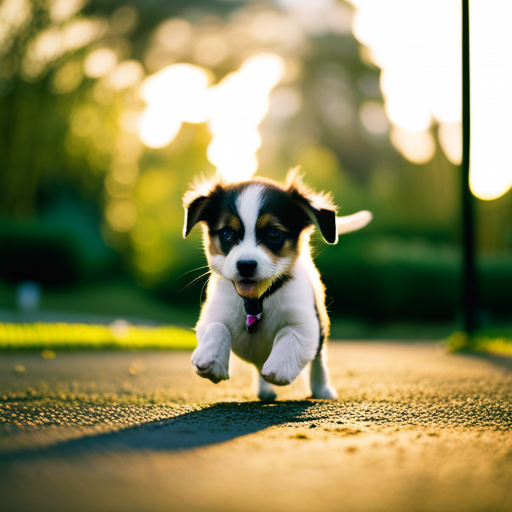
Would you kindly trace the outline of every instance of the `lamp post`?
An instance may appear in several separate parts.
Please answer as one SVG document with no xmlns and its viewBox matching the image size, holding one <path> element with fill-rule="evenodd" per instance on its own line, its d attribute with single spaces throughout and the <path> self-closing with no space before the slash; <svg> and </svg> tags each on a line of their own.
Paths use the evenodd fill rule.
<svg viewBox="0 0 512 512">
<path fill-rule="evenodd" d="M 478 295 L 475 260 L 474 200 L 469 184 L 470 148 L 470 64 L 469 41 L 469 0 L 462 0 L 462 126 L 463 130 L 462 171 L 462 221 L 463 243 L 463 275 L 462 298 L 464 322 L 464 331 L 469 334 L 473 333 L 478 326 Z"/>
</svg>

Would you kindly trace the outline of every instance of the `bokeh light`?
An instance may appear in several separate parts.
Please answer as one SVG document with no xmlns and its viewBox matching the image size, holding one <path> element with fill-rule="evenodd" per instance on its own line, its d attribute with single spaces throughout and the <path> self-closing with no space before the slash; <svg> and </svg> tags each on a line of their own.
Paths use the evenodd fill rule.
<svg viewBox="0 0 512 512">
<path fill-rule="evenodd" d="M 141 117 L 139 127 L 139 135 L 141 139 L 148 147 L 155 148 L 163 147 L 170 143 L 177 135 L 181 127 L 182 123 L 180 119 L 173 116 L 171 111 L 168 115 L 157 107 L 147 107 Z"/>
<path fill-rule="evenodd" d="M 183 122 L 194 123 L 203 123 L 207 121 L 213 137 L 207 151 L 208 159 L 227 180 L 237 181 L 249 178 L 256 172 L 258 165 L 256 154 L 261 145 L 261 138 L 258 132 L 258 126 L 268 113 L 270 92 L 280 82 L 285 72 L 285 64 L 282 58 L 274 54 L 259 54 L 246 59 L 238 71 L 230 73 L 217 84 L 209 87 L 211 76 L 206 70 L 198 66 L 183 63 L 170 65 L 145 79 L 140 89 L 140 95 L 147 105 L 142 115 L 139 127 L 139 135 L 144 144 L 153 148 L 163 147 L 171 143 L 179 132 Z M 296 95 L 290 92 L 292 107 L 286 107 L 289 111 L 298 109 Z"/>
<path fill-rule="evenodd" d="M 411 163 L 424 164 L 431 160 L 435 153 L 435 145 L 431 130 L 433 124 L 439 125 L 438 136 L 440 145 L 447 158 L 454 164 L 460 164 L 462 152 L 461 134 L 461 3 L 436 0 L 419 4 L 405 0 L 349 0 L 356 8 L 353 29 L 355 37 L 367 47 L 366 57 L 382 69 L 381 86 L 387 115 L 394 126 L 390 136 L 393 144 Z M 512 135 L 512 99 L 509 91 L 512 80 L 512 32 L 508 24 L 512 16 L 512 3 L 496 0 L 489 2 L 472 2 L 470 19 L 471 49 L 471 156 L 470 185 L 474 195 L 481 199 L 490 200 L 500 197 L 512 187 L 512 163 L 507 151 Z M 364 113 L 360 112 L 361 120 L 365 128 Z"/>
<path fill-rule="evenodd" d="M 0 6 L 0 54 L 5 53 L 9 50 L 12 44 L 14 36 L 18 34 L 29 22 L 32 16 L 32 7 L 29 0 L 4 0 Z"/>
<path fill-rule="evenodd" d="M 108 73 L 107 78 L 109 83 L 113 89 L 118 90 L 125 89 L 134 85 L 143 77 L 144 73 L 142 65 L 137 60 L 127 60 L 120 63 L 116 66 Z"/>
<path fill-rule="evenodd" d="M 209 125 L 213 138 L 208 148 L 208 158 L 228 181 L 240 181 L 250 178 L 258 168 L 256 153 L 262 143 L 257 128 L 268 112 L 270 91 L 278 84 L 285 72 L 285 64 L 282 58 L 273 54 L 260 54 L 246 60 L 238 71 L 227 75 L 211 92 L 211 111 Z"/>
<path fill-rule="evenodd" d="M 382 2 L 371 0 L 349 0 L 356 8 L 353 26 L 353 32 L 357 39 L 369 49 L 367 54 L 373 63 L 381 68 L 381 89 L 384 97 L 386 113 L 394 127 L 391 134 L 392 143 L 406 158 L 415 163 L 427 163 L 435 154 L 435 144 L 429 129 L 435 121 L 442 127 L 445 123 L 461 123 L 461 8 L 459 2 L 444 2 L 440 0 L 420 4 L 399 0 Z M 452 138 L 444 137 L 442 148 L 450 147 L 447 152 L 453 158 L 458 146 L 452 144 Z"/>
<path fill-rule="evenodd" d="M 470 27 L 471 33 L 471 112 L 472 116 L 471 131 L 470 184 L 474 194 L 481 199 L 488 200 L 496 199 L 506 193 L 512 186 L 512 160 L 510 152 L 510 144 L 512 140 L 512 97 L 510 93 L 512 85 L 512 31 L 509 26 L 512 15 L 512 3 L 494 0 L 486 2 L 472 2 L 471 7 Z"/>
<path fill-rule="evenodd" d="M 366 130 L 370 133 L 377 136 L 383 135 L 389 131 L 390 125 L 388 118 L 381 103 L 374 101 L 366 101 L 361 106 L 359 112 L 360 121 Z"/>
<path fill-rule="evenodd" d="M 448 244 L 455 244 L 459 174 L 453 164 L 461 164 L 460 3 L 434 1 L 423 6 L 397 0 L 274 0 L 270 2 L 191 2 L 181 5 L 162 2 L 115 6 L 112 2 L 80 0 L 53 0 L 46 2 L 6 0 L 0 3 L 0 116 L 3 127 L 10 127 L 1 154 L 0 210 L 21 219 L 47 214 L 63 198 L 80 212 L 74 193 L 93 203 L 89 223 L 102 221 L 97 243 L 118 253 L 128 274 L 139 284 L 170 298 L 189 281 L 178 276 L 201 264 L 200 253 L 190 242 L 182 243 L 182 193 L 196 175 L 219 173 L 228 181 L 246 180 L 256 173 L 280 180 L 292 166 L 301 165 L 307 180 L 316 190 L 330 190 L 343 215 L 364 207 L 372 210 L 383 229 L 405 237 L 388 244 L 400 259 L 406 237 L 431 237 Z M 492 199 L 510 188 L 508 160 L 504 152 L 510 138 L 507 92 L 510 37 L 504 32 L 509 8 L 495 2 L 472 6 L 473 140 L 471 183 L 476 196 Z M 510 248 L 510 238 L 502 233 L 510 215 L 510 195 L 502 201 L 478 206 L 481 226 L 478 238 L 485 250 Z M 331 284 L 338 281 L 336 252 L 324 267 Z M 387 246 L 375 224 L 376 247 Z M 487 27 L 493 11 L 502 14 Z M 507 120 L 501 122 L 496 113 L 505 113 Z"/>
<path fill-rule="evenodd" d="M 394 146 L 410 161 L 416 164 L 426 164 L 431 160 L 435 152 L 435 142 L 431 132 L 427 130 L 412 132 L 396 126 L 391 129 L 391 140 Z"/>
<path fill-rule="evenodd" d="M 116 65 L 118 61 L 116 53 L 111 48 L 100 48 L 89 53 L 84 62 L 84 71 L 86 75 L 91 78 L 97 78 L 103 76 L 112 70 Z"/>
<path fill-rule="evenodd" d="M 87 4 L 89 0 L 54 0 L 49 3 L 50 9 L 49 13 L 52 20 L 53 21 L 58 23 L 67 20 L 79 11 Z"/>
<path fill-rule="evenodd" d="M 172 142 L 180 130 L 182 122 L 201 123 L 208 119 L 208 112 L 207 89 L 210 82 L 210 74 L 202 68 L 191 64 L 173 64 L 150 76 L 145 79 L 140 89 L 140 95 L 147 105 L 142 115 L 139 134 L 143 142 L 149 147 L 156 148 L 163 147 Z"/>
</svg>

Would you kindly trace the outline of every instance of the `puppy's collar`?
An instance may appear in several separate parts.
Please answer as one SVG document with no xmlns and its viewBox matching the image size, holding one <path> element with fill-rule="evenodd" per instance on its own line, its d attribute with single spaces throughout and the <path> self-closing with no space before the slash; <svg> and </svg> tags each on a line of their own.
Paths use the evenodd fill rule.
<svg viewBox="0 0 512 512">
<path fill-rule="evenodd" d="M 251 334 L 255 332 L 258 328 L 262 318 L 263 306 L 263 301 L 274 293 L 290 279 L 290 276 L 285 274 L 277 279 L 272 284 L 259 299 L 252 299 L 244 298 L 244 307 L 246 315 L 246 329 Z"/>
</svg>

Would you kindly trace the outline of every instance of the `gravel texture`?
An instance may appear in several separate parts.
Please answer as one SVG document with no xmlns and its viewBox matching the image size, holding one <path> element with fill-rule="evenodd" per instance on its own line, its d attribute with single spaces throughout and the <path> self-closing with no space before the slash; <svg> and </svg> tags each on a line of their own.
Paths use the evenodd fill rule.
<svg viewBox="0 0 512 512">
<path fill-rule="evenodd" d="M 512 511 L 512 359 L 450 355 L 435 343 L 330 342 L 330 362 L 333 384 L 341 397 L 335 402 L 308 399 L 307 378 L 301 378 L 291 386 L 279 389 L 279 401 L 265 405 L 255 400 L 250 367 L 235 359 L 231 363 L 231 380 L 216 386 L 194 375 L 186 352 L 81 352 L 59 353 L 51 360 L 36 354 L 0 354 L 0 494 L 2 511 L 245 511 L 308 511 L 314 509 L 356 511 Z"/>
</svg>

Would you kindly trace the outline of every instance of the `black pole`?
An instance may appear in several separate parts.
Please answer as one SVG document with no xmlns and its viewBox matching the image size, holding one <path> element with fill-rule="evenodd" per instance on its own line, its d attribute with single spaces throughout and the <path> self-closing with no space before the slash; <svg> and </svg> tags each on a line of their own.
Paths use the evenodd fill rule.
<svg viewBox="0 0 512 512">
<path fill-rule="evenodd" d="M 470 63 L 469 40 L 469 0 L 462 0 L 462 124 L 463 132 L 462 169 L 462 220 L 463 242 L 463 278 L 462 297 L 464 320 L 464 331 L 470 335 L 478 326 L 477 310 L 478 306 L 478 297 L 475 262 L 474 206 L 472 194 L 469 185 L 470 143 Z"/>
</svg>

